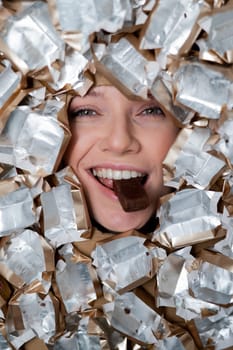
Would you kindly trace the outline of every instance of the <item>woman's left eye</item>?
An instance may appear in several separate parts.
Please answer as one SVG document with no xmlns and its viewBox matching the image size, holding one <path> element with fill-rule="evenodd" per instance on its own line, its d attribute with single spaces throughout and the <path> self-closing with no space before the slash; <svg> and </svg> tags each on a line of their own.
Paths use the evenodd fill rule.
<svg viewBox="0 0 233 350">
<path fill-rule="evenodd" d="M 143 115 L 156 116 L 163 116 L 165 115 L 163 111 L 160 107 L 156 106 L 151 106 L 153 107 L 149 107 L 143 110 L 141 114 Z"/>
</svg>

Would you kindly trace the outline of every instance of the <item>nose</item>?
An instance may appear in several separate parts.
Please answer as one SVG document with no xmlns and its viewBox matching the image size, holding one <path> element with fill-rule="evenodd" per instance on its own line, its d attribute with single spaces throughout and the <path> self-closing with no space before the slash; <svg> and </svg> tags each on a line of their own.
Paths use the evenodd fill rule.
<svg viewBox="0 0 233 350">
<path fill-rule="evenodd" d="M 140 149 L 140 142 L 137 136 L 136 129 L 132 122 L 130 117 L 129 117 L 121 111 L 112 117 L 103 139 L 102 138 L 101 147 L 103 151 L 108 151 L 116 154 L 133 153 L 137 153 Z"/>
</svg>

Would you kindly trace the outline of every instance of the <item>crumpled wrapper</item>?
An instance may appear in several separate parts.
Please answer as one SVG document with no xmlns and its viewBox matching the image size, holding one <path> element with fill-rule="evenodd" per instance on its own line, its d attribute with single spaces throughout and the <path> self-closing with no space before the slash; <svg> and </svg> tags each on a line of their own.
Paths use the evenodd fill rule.
<svg viewBox="0 0 233 350">
<path fill-rule="evenodd" d="M 80 52 L 84 52 L 88 50 L 90 45 L 89 41 L 89 37 L 93 32 L 97 32 L 103 30 L 110 32 L 110 33 L 115 32 L 123 26 L 126 19 L 131 17 L 131 11 L 132 11 L 129 0 L 125 0 L 123 5 L 122 0 L 116 0 L 113 2 L 109 2 L 108 0 L 104 0 L 100 2 L 96 0 L 88 0 L 82 3 L 81 4 L 74 0 L 70 0 L 65 2 L 61 0 L 50 1 L 50 6 L 54 5 L 54 21 L 58 27 L 62 30 L 65 41 L 77 48 Z M 82 35 L 77 35 L 78 33 L 82 33 Z M 88 14 L 88 22 L 87 19 L 87 12 Z"/>
<path fill-rule="evenodd" d="M 205 1 L 181 0 L 167 0 L 163 1 L 160 1 L 154 9 L 149 18 L 145 30 L 141 39 L 140 46 L 141 49 L 159 49 L 159 53 L 157 57 L 158 60 L 162 66 L 166 66 L 167 56 L 172 55 L 176 55 L 182 52 L 189 41 L 189 50 L 193 40 L 192 36 L 196 37 L 201 29 L 196 28 L 196 22 L 205 6 Z"/>
<path fill-rule="evenodd" d="M 49 276 L 45 279 L 42 273 L 54 271 L 54 262 L 53 251 L 43 238 L 33 231 L 29 229 L 17 234 L 11 235 L 11 237 L 0 250 L 0 267 L 3 275 L 14 285 L 19 288 L 26 284 L 28 285 L 34 283 L 40 284 L 42 289 L 40 293 L 47 293 L 52 285 Z"/>
<path fill-rule="evenodd" d="M 54 28 L 49 17 L 48 5 L 44 2 L 40 1 L 36 1 L 33 5 L 25 9 L 17 17 L 17 15 L 9 17 L 7 24 L 1 33 L 0 48 L 7 53 L 10 58 L 19 69 L 24 73 L 36 74 L 39 79 L 49 79 L 53 81 L 59 72 L 51 65 L 57 60 L 62 60 L 64 56 L 64 43 Z M 46 68 L 47 74 L 41 71 Z"/>
<path fill-rule="evenodd" d="M 233 53 L 232 49 L 233 45 L 232 37 L 233 33 L 233 25 L 232 20 L 233 12 L 233 8 L 232 3 L 223 10 L 220 10 L 212 15 L 203 17 L 198 21 L 198 25 L 207 33 L 207 38 L 197 40 L 197 44 L 200 48 L 200 52 L 199 56 L 201 60 L 202 59 L 209 61 L 213 60 L 215 62 L 222 61 L 228 63 L 228 64 L 233 63 Z"/>
<path fill-rule="evenodd" d="M 55 0 L 39 1 L 0 1 L 0 79 L 1 83 L 0 104 L 0 237 L 0 348 L 6 350 L 61 350 L 65 349 L 138 350 L 146 349 L 157 350 L 225 350 L 233 347 L 233 279 L 232 275 L 233 237 L 232 107 L 233 103 L 232 44 L 232 1 L 217 0 L 109 1 L 88 0 L 84 2 Z M 61 162 L 71 135 L 67 115 L 68 105 L 75 94 L 84 96 L 96 82 L 102 73 L 104 81 L 112 84 L 128 97 L 142 99 L 153 96 L 181 130 L 163 163 L 164 185 L 172 188 L 172 192 L 161 198 L 155 227 L 144 234 L 136 230 L 116 234 L 92 227 L 82 186 L 74 172 Z"/>
<path fill-rule="evenodd" d="M 111 81 L 119 85 L 119 83 L 124 90 L 128 90 L 128 94 L 138 95 L 144 98 L 147 98 L 147 91 L 151 86 L 153 81 L 157 75 L 159 68 L 157 63 L 149 60 L 140 53 L 128 39 L 122 38 L 116 43 L 110 43 L 105 52 L 99 61 L 96 62 L 97 70 L 105 76 Z"/>
<path fill-rule="evenodd" d="M 36 214 L 32 194 L 29 188 L 22 187 L 18 189 L 0 197 L 0 211 L 1 215 L 0 234 L 1 237 L 7 236 L 13 233 L 31 225 L 35 223 L 37 218 L 36 219 Z M 12 207 L 15 209 L 12 212 Z"/>
<path fill-rule="evenodd" d="M 93 264 L 96 267 L 97 273 L 103 283 L 108 285 L 120 294 L 124 291 L 128 291 L 138 285 L 142 284 L 142 281 L 150 280 L 156 271 L 156 267 L 153 261 L 153 254 L 144 245 L 145 239 L 134 236 L 130 236 L 113 240 L 102 245 L 98 245 L 92 254 Z"/>
<path fill-rule="evenodd" d="M 66 133 L 65 129 L 61 127 L 60 123 L 56 118 L 56 116 L 64 106 L 63 102 L 59 101 L 55 102 L 48 102 L 43 111 L 39 110 L 33 110 L 26 106 L 17 107 L 11 114 L 5 127 L 0 137 L 0 161 L 7 164 L 16 166 L 28 171 L 33 174 L 43 176 L 51 174 L 55 168 L 58 156 L 65 141 Z"/>
<path fill-rule="evenodd" d="M 211 134 L 209 129 L 201 128 L 183 129 L 180 133 L 176 140 L 173 148 L 169 150 L 167 155 L 163 163 L 165 167 L 166 177 L 166 185 L 170 185 L 173 187 L 179 188 L 181 179 L 185 180 L 188 184 L 200 189 L 206 189 L 219 173 L 225 166 L 225 162 L 205 151 L 207 149 L 212 147 L 207 144 Z M 215 147 L 212 148 L 217 148 L 217 144 Z"/>
<path fill-rule="evenodd" d="M 199 115 L 211 119 L 219 119 L 224 108 L 231 110 L 233 105 L 233 81 L 228 78 L 221 72 L 216 69 L 206 66 L 198 62 L 189 62 L 189 63 L 181 65 L 174 75 L 174 83 L 177 91 L 175 99 L 181 104 L 199 113 Z"/>
<path fill-rule="evenodd" d="M 96 294 L 94 286 L 92 279 L 90 262 L 74 262 L 70 261 L 70 257 L 72 250 L 72 246 L 67 245 L 62 248 L 59 252 L 66 260 L 59 259 L 56 268 L 56 279 L 57 285 L 67 312 L 70 313 L 76 311 L 83 311 L 90 308 L 90 303 L 96 299 Z"/>
<path fill-rule="evenodd" d="M 153 242 L 158 242 L 165 247 L 176 248 L 212 239 L 216 236 L 216 228 L 221 225 L 221 219 L 220 215 L 217 211 L 217 203 L 220 199 L 221 193 L 214 192 L 195 189 L 186 189 L 176 193 L 176 194 L 168 201 L 163 204 L 160 209 L 160 227 L 154 231 L 152 239 Z"/>
<path fill-rule="evenodd" d="M 9 340 L 13 345 L 18 350 L 25 342 L 30 340 L 36 336 L 37 336 L 47 342 L 49 342 L 50 338 L 54 336 L 56 327 L 54 306 L 52 300 L 48 294 L 42 298 L 36 293 L 22 293 L 14 297 L 14 301 L 11 302 L 9 312 L 8 318 L 6 320 L 6 325 L 8 329 L 9 335 Z"/>
</svg>

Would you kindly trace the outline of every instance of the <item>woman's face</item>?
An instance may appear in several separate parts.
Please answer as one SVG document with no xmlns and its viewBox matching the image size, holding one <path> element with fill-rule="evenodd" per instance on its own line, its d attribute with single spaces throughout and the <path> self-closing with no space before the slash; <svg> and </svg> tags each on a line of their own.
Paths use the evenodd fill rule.
<svg viewBox="0 0 233 350">
<path fill-rule="evenodd" d="M 157 208 L 159 197 L 165 193 L 162 178 L 162 162 L 166 155 L 177 134 L 177 130 L 170 116 L 166 115 L 154 99 L 144 100 L 130 100 L 113 86 L 100 86 L 92 89 L 88 94 L 83 97 L 75 96 L 70 105 L 69 112 L 72 137 L 65 156 L 65 161 L 71 166 L 81 182 L 85 192 L 91 216 L 100 224 L 111 231 L 119 232 L 141 228 L 150 218 Z M 125 212 L 112 188 L 114 177 L 135 176 L 135 174 L 139 176 L 146 175 L 146 180 L 144 187 L 151 204 L 145 209 L 132 212 Z"/>
</svg>

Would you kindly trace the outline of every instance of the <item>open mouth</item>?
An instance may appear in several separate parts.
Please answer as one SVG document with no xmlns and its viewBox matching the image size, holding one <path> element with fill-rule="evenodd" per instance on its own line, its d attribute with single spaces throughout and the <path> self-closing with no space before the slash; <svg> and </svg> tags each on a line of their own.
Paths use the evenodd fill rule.
<svg viewBox="0 0 233 350">
<path fill-rule="evenodd" d="M 134 170 L 118 170 L 107 168 L 99 168 L 97 169 L 91 169 L 91 172 L 95 179 L 99 182 L 104 186 L 112 190 L 113 190 L 113 181 L 116 180 L 123 180 L 123 179 L 127 180 L 135 178 L 140 178 L 140 181 L 143 186 L 145 184 L 148 177 L 148 175 Z"/>
</svg>

